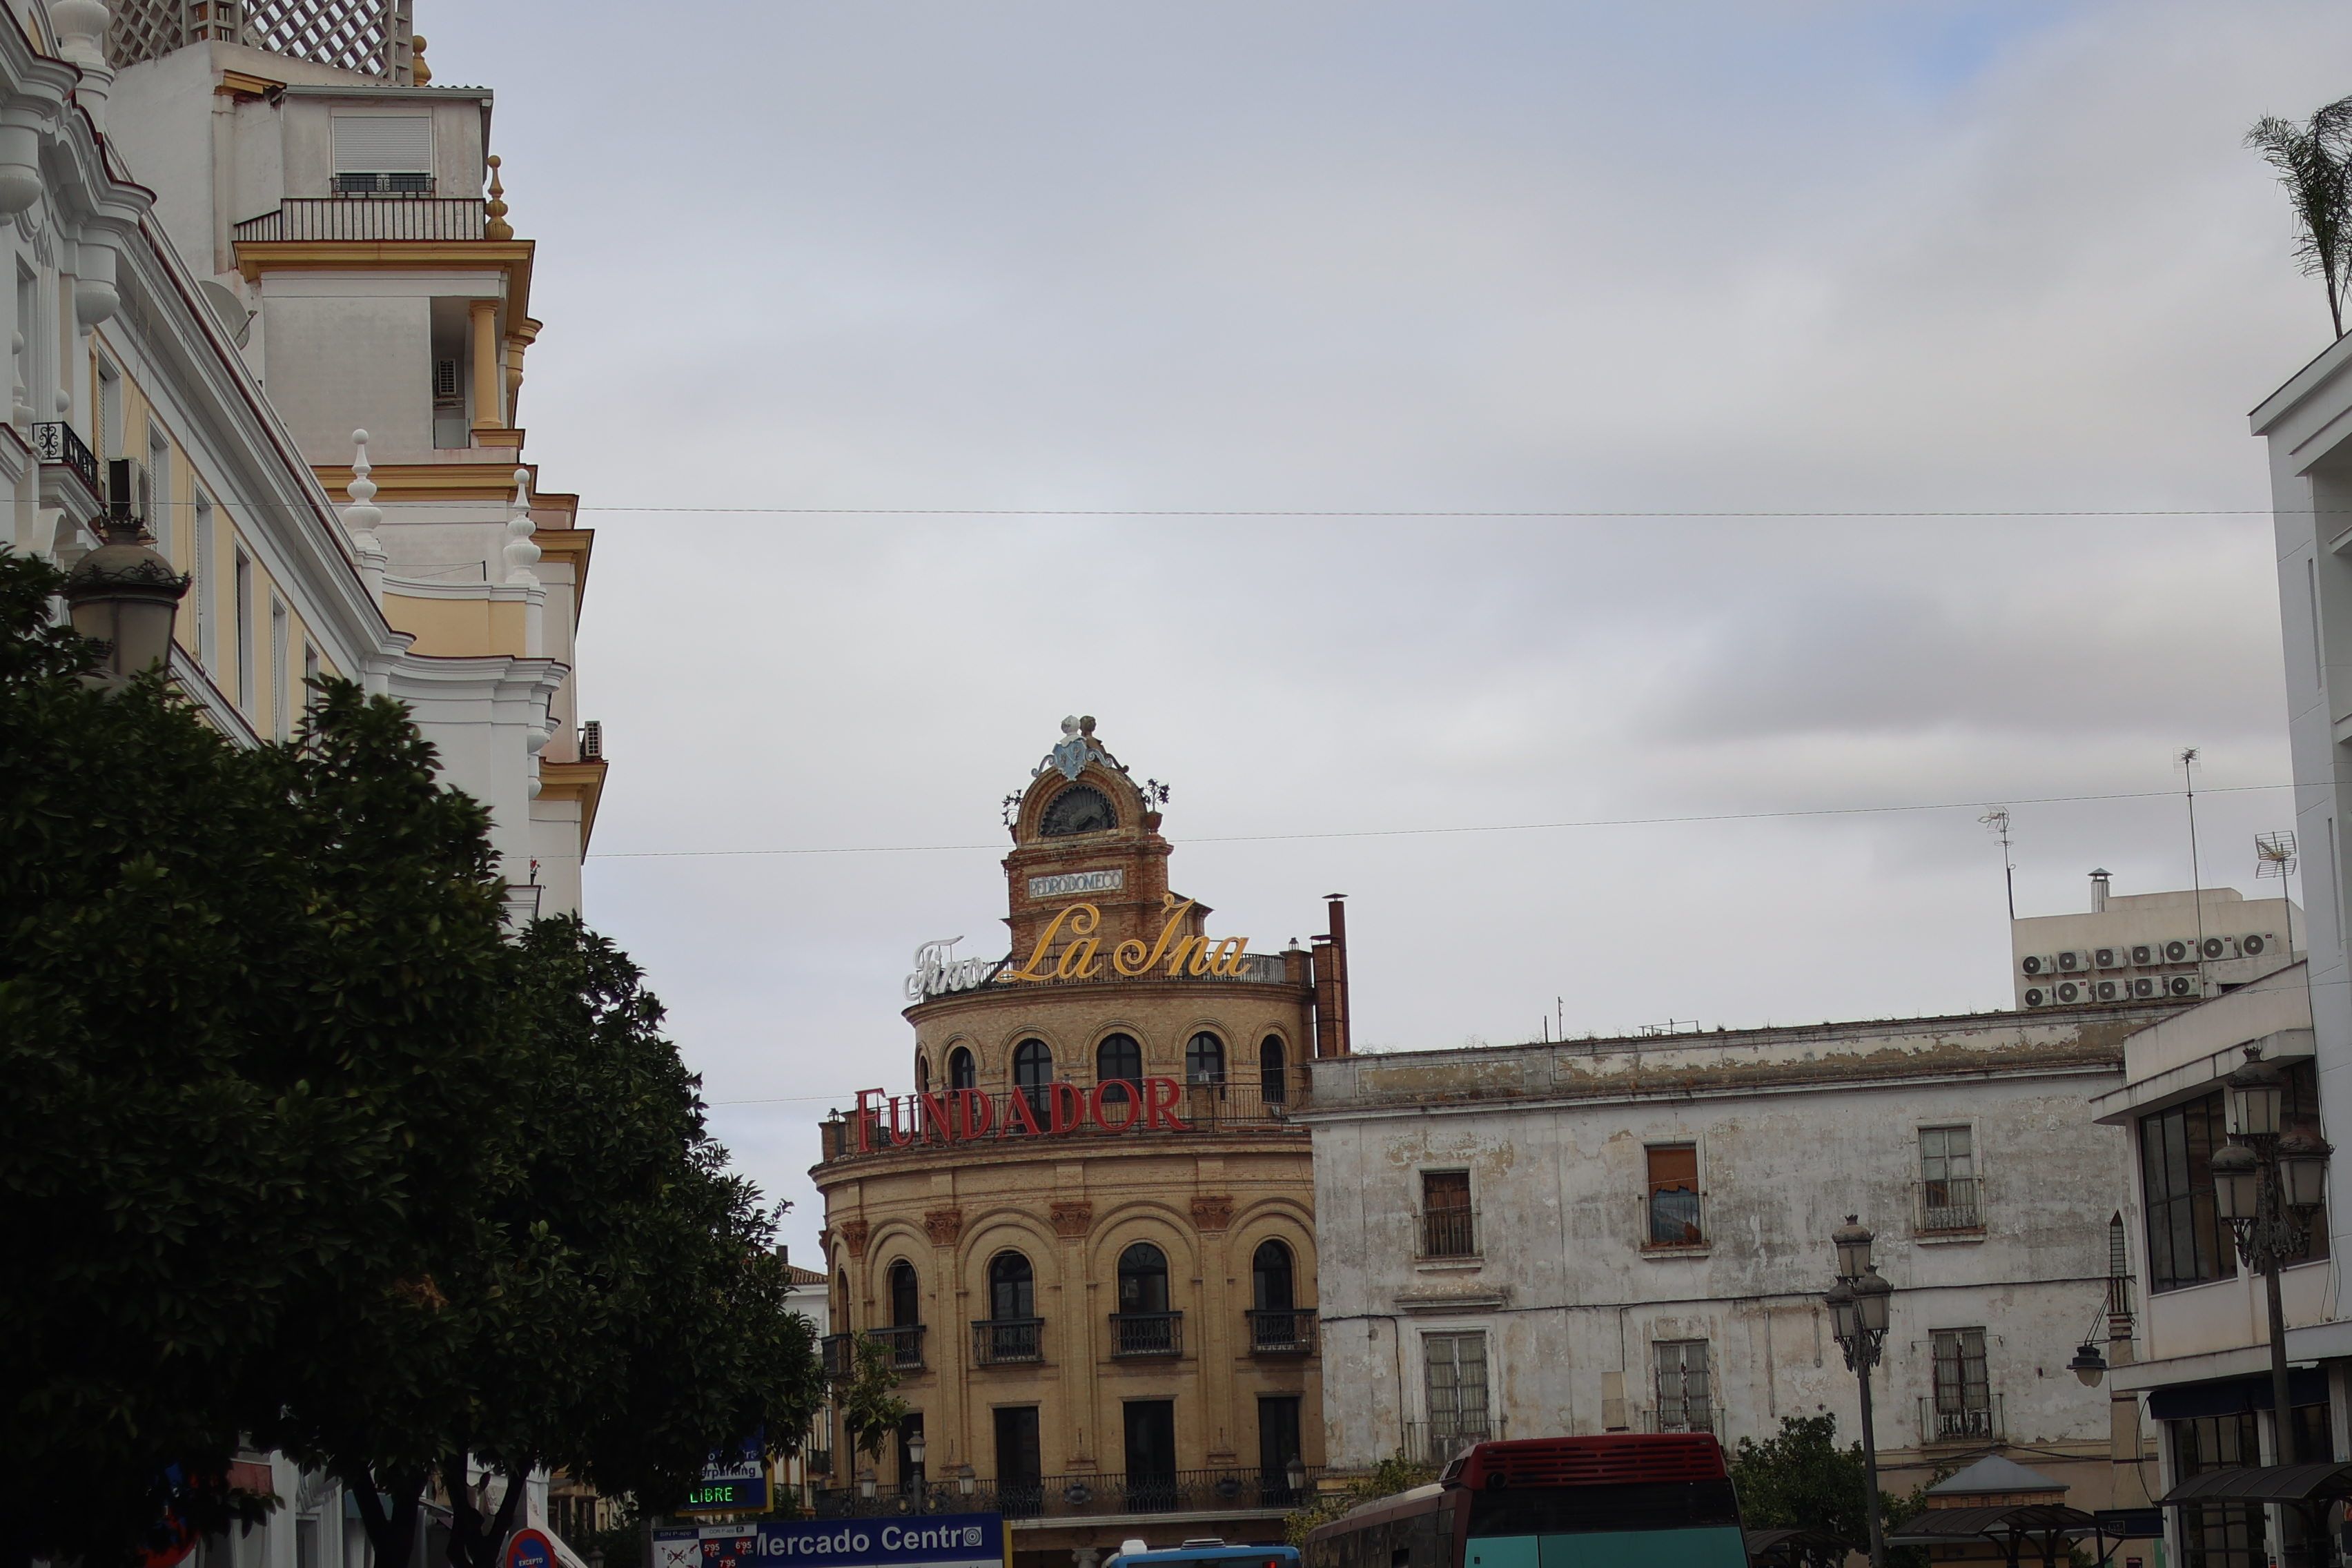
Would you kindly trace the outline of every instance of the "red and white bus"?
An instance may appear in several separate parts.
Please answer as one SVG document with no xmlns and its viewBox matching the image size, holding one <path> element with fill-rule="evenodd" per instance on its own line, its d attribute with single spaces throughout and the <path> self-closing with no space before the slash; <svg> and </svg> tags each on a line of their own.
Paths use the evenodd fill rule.
<svg viewBox="0 0 2352 1568">
<path fill-rule="evenodd" d="M 1747 1568 L 1738 1507 L 1719 1443 L 1705 1434 L 1660 1434 L 1495 1441 L 1477 1444 L 1451 1460 L 1436 1483 L 1365 1504 L 1309 1533 L 1304 1552 L 1305 1568 Z"/>
</svg>

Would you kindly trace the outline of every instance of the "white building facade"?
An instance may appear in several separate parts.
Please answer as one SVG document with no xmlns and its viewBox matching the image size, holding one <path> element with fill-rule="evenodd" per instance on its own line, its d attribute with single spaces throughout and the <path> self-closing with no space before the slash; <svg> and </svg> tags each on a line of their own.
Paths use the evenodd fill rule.
<svg viewBox="0 0 2352 1568">
<path fill-rule="evenodd" d="M 2087 1099 L 2118 1083 L 2124 1034 L 2168 1009 L 2105 1007 L 1318 1059 L 1311 1096 L 1328 1446 L 1334 1467 L 1362 1467 L 1396 1451 L 1437 1458 L 1476 1437 L 1703 1428 L 1735 1442 L 1775 1434 L 1785 1416 L 1835 1413 L 1843 1441 L 1858 1434 L 1858 1393 L 1822 1304 L 1833 1275 L 1830 1234 L 1852 1213 L 1875 1229 L 1880 1270 L 1895 1289 L 1875 1401 L 1878 1448 L 1897 1486 L 1989 1452 L 2027 1448 L 2081 1508 L 2143 1500 L 2124 1478 L 2142 1456 L 2139 1433 L 2065 1369 L 2077 1346 L 2105 1324 L 2125 1193 L 2120 1134 L 2092 1122 Z"/>
<path fill-rule="evenodd" d="M 2011 982 L 2018 1008 L 2125 1004 L 2160 999 L 2188 1001 L 2216 995 L 2286 965 L 2304 947 L 2305 918 L 2285 896 L 2251 900 L 2233 888 L 2114 894 L 2109 872 L 2093 871 L 2087 910 L 2018 918 L 2011 921 Z"/>
</svg>

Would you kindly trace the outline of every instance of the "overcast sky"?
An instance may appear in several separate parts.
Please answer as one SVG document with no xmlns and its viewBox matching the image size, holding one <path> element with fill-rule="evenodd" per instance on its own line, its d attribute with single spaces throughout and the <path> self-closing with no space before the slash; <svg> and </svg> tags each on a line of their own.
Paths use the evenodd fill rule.
<svg viewBox="0 0 2352 1568">
<path fill-rule="evenodd" d="M 813 1121 L 859 1087 L 911 1079 L 899 983 L 924 939 L 1003 950 L 999 809 L 1076 711 L 1138 773 L 1170 781 L 1175 881 L 1260 949 L 1320 930 L 1320 895 L 1349 892 L 1360 1047 L 1423 1048 L 1664 1022 L 1739 1026 L 2000 1007 L 2010 997 L 2000 857 L 1971 806 L 1845 816 L 1754 815 L 2006 800 L 2015 810 L 2020 912 L 2081 909 L 2095 864 L 2127 892 L 2187 885 L 2189 850 L 2173 752 L 2199 745 L 2206 879 L 2252 890 L 2250 835 L 2291 820 L 2287 749 L 2263 459 L 2244 412 L 2326 343 L 2324 296 L 2293 268 L 2284 197 L 2240 139 L 2250 121 L 2352 91 L 2352 16 L 2340 4 L 1308 3 L 1304 0 L 708 0 L 693 7 L 418 0 L 437 79 L 493 85 L 514 224 L 541 245 L 522 420 L 546 489 L 579 491 L 598 535 L 577 681 L 614 761 L 588 876 L 589 917 L 645 963 L 739 1160 L 783 1199 L 796 1257 L 814 1252 Z M 1038 516 L 1083 510 L 1799 512 L 1801 516 L 1548 519 Z M 1817 514 L 2137 509 L 2201 513 L 2110 519 Z M 694 507 L 950 509 L 933 516 L 689 513 Z M 1521 824 L 1710 815 L 1718 822 L 1429 834 Z"/>
</svg>

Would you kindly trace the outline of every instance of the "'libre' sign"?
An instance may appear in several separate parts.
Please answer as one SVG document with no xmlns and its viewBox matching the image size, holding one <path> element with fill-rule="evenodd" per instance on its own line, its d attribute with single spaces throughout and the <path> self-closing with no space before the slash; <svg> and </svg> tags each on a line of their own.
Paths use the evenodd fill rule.
<svg viewBox="0 0 2352 1568">
<path fill-rule="evenodd" d="M 1111 1079 L 1088 1089 L 1062 1080 L 994 1096 L 974 1089 L 898 1096 L 879 1089 L 858 1090 L 854 1123 L 856 1152 L 872 1152 L 882 1146 L 884 1103 L 887 1110 L 887 1134 L 890 1147 L 903 1147 L 919 1142 L 958 1143 L 987 1137 L 1067 1135 L 1092 1128 L 1109 1133 L 1158 1129 L 1190 1131 L 1192 1125 L 1178 1116 L 1174 1109 L 1183 1097 L 1183 1085 L 1175 1078 L 1151 1077 L 1135 1080 Z"/>
</svg>

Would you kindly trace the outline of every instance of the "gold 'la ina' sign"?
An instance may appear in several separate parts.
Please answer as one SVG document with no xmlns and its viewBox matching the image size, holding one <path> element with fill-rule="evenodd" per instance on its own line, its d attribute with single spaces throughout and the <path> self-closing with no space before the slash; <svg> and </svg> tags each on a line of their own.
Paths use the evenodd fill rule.
<svg viewBox="0 0 2352 1568">
<path fill-rule="evenodd" d="M 1131 978 L 1157 973 L 1170 976 L 1239 976 L 1249 940 L 1245 937 L 1230 937 L 1214 941 L 1181 931 L 1194 901 L 1162 894 L 1167 919 L 1151 946 L 1133 938 L 1117 944 L 1108 958 L 1112 973 Z M 1024 965 L 1000 973 L 998 982 L 1041 982 L 1099 978 L 1105 962 L 1096 934 L 1101 920 L 1097 906 L 1081 902 L 1060 910 L 1042 933 Z M 1066 942 L 1056 957 L 1052 952 L 1058 938 Z"/>
</svg>

